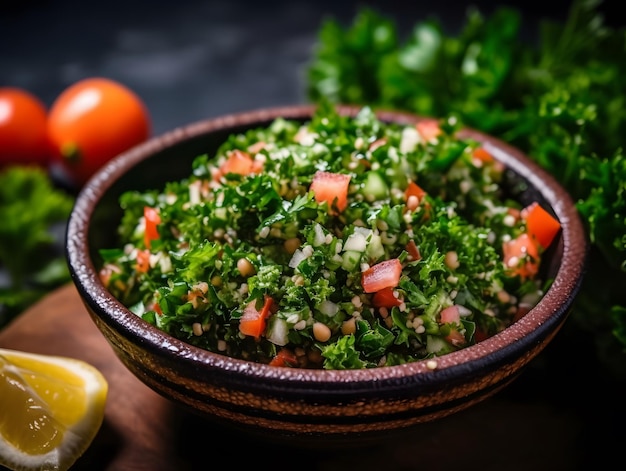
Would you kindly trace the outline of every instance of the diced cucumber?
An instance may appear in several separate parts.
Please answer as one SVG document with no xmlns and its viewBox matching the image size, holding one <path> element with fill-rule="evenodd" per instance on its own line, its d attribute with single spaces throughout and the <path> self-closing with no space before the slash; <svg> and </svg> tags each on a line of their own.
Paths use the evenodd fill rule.
<svg viewBox="0 0 626 471">
<path fill-rule="evenodd" d="M 367 247 L 366 253 L 371 260 L 378 260 L 382 258 L 385 254 L 384 248 L 382 243 L 382 239 L 380 235 L 372 233 L 369 243 Z"/>
<path fill-rule="evenodd" d="M 359 265 L 362 257 L 362 252 L 355 251 L 351 250 L 347 250 L 342 255 L 342 268 L 347 271 L 352 271 L 356 269 Z"/>
<path fill-rule="evenodd" d="M 389 189 L 387 184 L 379 172 L 375 171 L 370 171 L 367 175 L 363 188 L 363 192 L 366 200 L 371 201 L 383 199 L 387 198 L 389 194 Z"/>
</svg>

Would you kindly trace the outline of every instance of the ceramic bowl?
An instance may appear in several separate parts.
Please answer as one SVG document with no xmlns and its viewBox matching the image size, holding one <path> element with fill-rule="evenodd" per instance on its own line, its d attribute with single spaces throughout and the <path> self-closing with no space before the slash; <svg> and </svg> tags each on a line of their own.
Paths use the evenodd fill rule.
<svg viewBox="0 0 626 471">
<path fill-rule="evenodd" d="M 313 106 L 300 105 L 240 113 L 194 123 L 152 139 L 112 160 L 85 185 L 78 196 L 68 224 L 66 253 L 72 277 L 88 313 L 124 365 L 145 384 L 167 398 L 212 420 L 261 436 L 312 443 L 362 442 L 461 411 L 495 394 L 513 381 L 556 335 L 566 320 L 583 278 L 587 244 L 585 233 L 572 199 L 556 180 L 541 169 L 520 151 L 499 140 L 474 130 L 463 131 L 466 135 L 478 140 L 499 160 L 525 189 L 519 197 L 522 204 L 538 200 L 558 218 L 562 226 L 558 240 L 546 254 L 544 269 L 554 282 L 539 303 L 522 318 L 497 335 L 467 348 L 436 358 L 436 369 L 426 361 L 361 370 L 318 370 L 276 367 L 234 359 L 197 348 L 164 333 L 132 313 L 108 292 L 99 279 L 96 267 L 98 248 L 113 246 L 116 228 L 122 214 L 117 201 L 120 194 L 129 189 L 142 190 L 161 187 L 165 182 L 187 177 L 195 156 L 214 150 L 232 133 L 268 124 L 278 116 L 306 121 L 312 114 Z M 405 113 L 379 112 L 381 120 L 415 124 L 421 118 Z M 341 107 L 343 113 L 357 113 L 355 108 Z"/>
</svg>

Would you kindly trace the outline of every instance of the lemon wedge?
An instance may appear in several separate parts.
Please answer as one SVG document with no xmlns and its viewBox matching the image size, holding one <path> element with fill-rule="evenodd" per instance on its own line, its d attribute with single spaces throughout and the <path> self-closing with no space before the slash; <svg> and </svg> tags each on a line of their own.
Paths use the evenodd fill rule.
<svg viewBox="0 0 626 471">
<path fill-rule="evenodd" d="M 0 348 L 0 465 L 15 471 L 46 470 L 66 471 L 87 449 L 95 437 L 103 421 L 108 385 L 103 375 L 93 366 L 81 360 L 65 357 L 30 353 Z"/>
</svg>

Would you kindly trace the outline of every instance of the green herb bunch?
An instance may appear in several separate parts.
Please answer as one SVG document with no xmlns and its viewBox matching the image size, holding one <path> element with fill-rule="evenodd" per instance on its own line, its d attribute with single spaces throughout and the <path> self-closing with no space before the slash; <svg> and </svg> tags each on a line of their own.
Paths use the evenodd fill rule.
<svg viewBox="0 0 626 471">
<path fill-rule="evenodd" d="M 6 325 L 20 313 L 53 289 L 70 280 L 69 271 L 62 253 L 61 245 L 64 240 L 65 222 L 69 216 L 73 202 L 73 196 L 54 185 L 50 176 L 44 168 L 17 165 L 3 168 L 0 172 L 0 266 L 7 275 L 7 280 L 0 280 L 0 328 Z"/>
<path fill-rule="evenodd" d="M 487 17 L 476 8 L 469 8 L 464 26 L 457 35 L 448 34 L 436 17 L 416 23 L 408 38 L 401 41 L 396 23 L 371 9 L 363 7 L 350 26 L 344 28 L 334 19 L 327 20 L 320 28 L 317 47 L 308 69 L 307 93 L 311 100 L 364 104 L 375 107 L 407 110 L 418 114 L 438 117 L 454 114 L 466 125 L 495 135 L 523 150 L 559 180 L 573 197 L 587 228 L 591 246 L 588 261 L 588 273 L 572 314 L 575 324 L 592 335 L 583 348 L 595 351 L 609 370 L 626 378 L 626 258 L 626 30 L 607 26 L 600 10 L 601 0 L 573 0 L 565 22 L 542 20 L 533 39 L 525 36 L 521 11 L 502 6 Z"/>
</svg>

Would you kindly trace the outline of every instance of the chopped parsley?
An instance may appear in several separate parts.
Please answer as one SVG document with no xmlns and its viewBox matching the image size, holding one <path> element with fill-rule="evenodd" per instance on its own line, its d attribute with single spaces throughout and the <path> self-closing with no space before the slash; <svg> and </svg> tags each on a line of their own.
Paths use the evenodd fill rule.
<svg viewBox="0 0 626 471">
<path fill-rule="evenodd" d="M 18 317 L 20 313 L 50 292 L 71 280 L 68 267 L 62 253 L 65 222 L 71 211 L 74 200 L 73 195 L 55 186 L 48 172 L 40 166 L 12 165 L 0 168 L 0 243 L 0 328 L 4 327 Z"/>
<path fill-rule="evenodd" d="M 127 191 L 119 200 L 125 213 L 119 227 L 120 247 L 102 250 L 101 278 L 108 289 L 137 315 L 175 337 L 202 348 L 237 358 L 275 365 L 309 368 L 346 369 L 381 367 L 429 358 L 467 347 L 506 328 L 542 296 L 545 282 L 537 276 L 542 246 L 507 257 L 502 247 L 527 235 L 524 209 L 511 193 L 505 169 L 476 142 L 457 137 L 460 124 L 452 118 L 406 125 L 382 122 L 368 106 L 353 117 L 341 115 L 330 104 L 321 104 L 307 123 L 278 118 L 268 126 L 230 136 L 213 155 L 198 155 L 188 177 L 147 192 Z"/>
<path fill-rule="evenodd" d="M 351 23 L 345 25 L 330 17 L 321 25 L 307 76 L 308 97 L 313 103 L 325 98 L 337 103 L 364 104 L 377 108 L 403 110 L 425 116 L 444 116 L 452 111 L 468 126 L 498 137 L 523 151 L 559 181 L 576 203 L 590 239 L 587 273 L 570 315 L 568 337 L 574 350 L 580 343 L 589 344 L 584 356 L 602 371 L 622 381 L 626 380 L 626 218 L 626 53 L 625 46 L 626 30 L 620 16 L 611 14 L 611 2 L 600 0 L 572 0 L 560 19 L 539 18 L 535 21 L 520 10 L 503 5 L 488 14 L 475 7 L 468 8 L 464 21 L 457 32 L 448 32 L 440 17 L 419 18 L 405 30 L 399 20 L 366 7 L 358 11 Z"/>
</svg>

